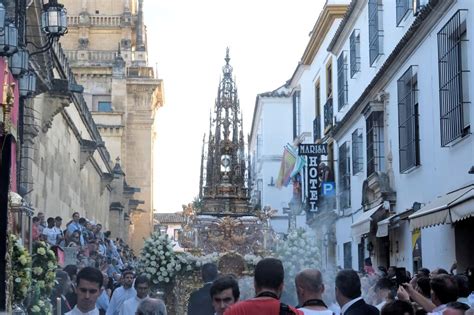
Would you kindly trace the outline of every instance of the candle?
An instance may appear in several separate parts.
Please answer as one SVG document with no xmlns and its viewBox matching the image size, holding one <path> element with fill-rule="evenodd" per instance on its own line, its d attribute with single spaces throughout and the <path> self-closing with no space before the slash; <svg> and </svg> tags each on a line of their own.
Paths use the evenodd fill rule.
<svg viewBox="0 0 474 315">
<path fill-rule="evenodd" d="M 61 298 L 59 297 L 57 297 L 56 302 L 57 315 L 61 315 Z"/>
</svg>

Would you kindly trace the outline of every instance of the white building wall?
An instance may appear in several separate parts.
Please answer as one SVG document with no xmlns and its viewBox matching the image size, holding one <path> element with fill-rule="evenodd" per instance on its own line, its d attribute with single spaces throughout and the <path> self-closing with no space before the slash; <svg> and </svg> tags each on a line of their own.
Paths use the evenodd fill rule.
<svg viewBox="0 0 474 315">
<path fill-rule="evenodd" d="M 284 145 L 292 141 L 292 124 L 288 117 L 292 117 L 292 101 L 290 97 L 258 96 L 256 104 L 257 108 L 254 114 L 250 143 L 250 150 L 255 165 L 252 166 L 256 172 L 254 176 L 252 189 L 254 192 L 259 189 L 261 190 L 261 207 L 269 206 L 273 209 L 277 210 L 275 217 L 271 219 L 271 227 L 278 233 L 287 233 L 288 227 L 288 218 L 283 212 L 283 208 L 288 207 L 288 203 L 292 195 L 292 184 L 280 189 L 275 186 L 279 172 L 283 153 Z M 287 121 L 283 125 L 281 121 Z M 301 220 L 304 222 L 304 215 Z"/>
<path fill-rule="evenodd" d="M 385 89 L 390 95 L 388 110 L 388 131 L 393 155 L 394 185 L 397 195 L 396 211 L 400 212 L 410 208 L 414 201 L 427 204 L 437 197 L 464 186 L 474 179 L 468 171 L 474 160 L 474 140 L 472 135 L 449 147 L 441 147 L 438 63 L 438 48 L 437 33 L 459 9 L 469 9 L 469 16 L 467 25 L 469 40 L 468 51 L 473 51 L 473 40 L 472 31 L 474 26 L 472 22 L 472 12 L 474 8 L 474 3 L 470 1 L 455 1 L 453 5 L 438 18 L 438 22 L 406 61 L 400 64 L 399 71 L 395 74 Z M 420 145 L 420 155 L 421 165 L 408 174 L 400 174 L 399 169 L 399 158 L 397 92 L 397 81 L 411 65 L 418 65 Z M 422 229 L 422 245 L 423 265 L 428 268 L 441 267 L 448 269 L 456 259 L 454 244 L 454 228 L 449 225 Z M 404 253 L 405 260 L 411 262 L 406 267 L 412 269 L 411 248 L 407 247 Z M 474 63 L 474 54 L 468 53 L 470 71 Z M 471 125 L 471 131 L 474 124 L 474 112 L 471 105 L 470 119 Z M 401 238 L 411 240 L 411 232 L 407 229 Z M 397 257 L 393 257 L 395 262 L 404 260 Z M 470 87 L 474 79 L 470 75 Z"/>
<path fill-rule="evenodd" d="M 315 99 L 316 95 L 315 88 L 317 82 L 319 79 L 321 102 L 320 106 L 321 112 L 319 113 L 322 119 L 324 113 L 323 108 L 328 99 L 326 93 L 327 88 L 326 75 L 326 67 L 329 61 L 332 60 L 333 74 L 334 79 L 334 68 L 336 64 L 331 55 L 326 49 L 334 35 L 342 19 L 336 19 L 333 23 L 327 34 L 324 38 L 320 48 L 316 54 L 310 66 L 303 66 L 303 70 L 300 78 L 295 85 L 299 84 L 301 88 L 301 95 L 302 131 L 310 132 L 312 135 L 313 127 L 313 121 L 316 116 L 316 112 Z M 333 100 L 336 85 L 333 79 Z M 306 142 L 312 142 L 312 138 L 310 139 L 306 139 Z M 324 125 L 323 120 L 321 126 Z"/>
<path fill-rule="evenodd" d="M 411 208 L 415 201 L 426 204 L 438 196 L 443 195 L 474 180 L 473 176 L 467 172 L 474 160 L 474 141 L 471 135 L 450 147 L 441 147 L 440 132 L 440 116 L 438 70 L 438 50 L 437 33 L 459 9 L 468 9 L 467 27 L 469 39 L 468 52 L 474 51 L 473 24 L 474 1 L 454 1 L 447 11 L 430 13 L 437 16 L 437 23 L 422 41 L 418 42 L 414 51 L 406 60 L 396 60 L 397 70 L 393 76 L 382 79 L 389 82 L 379 89 L 388 93 L 388 101 L 385 108 L 385 152 L 386 164 L 391 175 L 391 185 L 397 194 L 397 200 L 392 210 L 399 213 Z M 384 1 L 384 54 L 374 67 L 369 67 L 367 4 L 365 3 L 356 21 L 346 25 L 348 31 L 341 33 L 348 35 L 337 48 L 333 58 L 334 112 L 339 122 L 365 89 L 387 57 L 414 20 L 413 15 L 409 14 L 399 28 L 395 24 L 395 2 Z M 397 81 L 411 65 L 418 65 L 420 147 L 421 165 L 407 174 L 400 174 L 399 169 L 399 155 Z M 450 224 L 436 227 L 422 229 L 422 244 L 423 266 L 429 268 L 441 267 L 448 269 L 455 260 L 454 229 Z M 360 29 L 361 70 L 354 78 L 350 78 L 350 67 L 348 71 L 349 105 L 337 112 L 337 58 L 342 50 L 349 50 L 349 36 L 354 28 Z M 413 269 L 411 234 L 408 223 L 404 220 L 399 228 L 390 230 L 391 245 L 390 264 L 405 267 L 409 270 Z M 351 203 L 353 212 L 360 208 L 362 194 L 362 184 L 366 177 L 366 142 L 365 117 L 353 118 L 351 124 L 343 134 L 338 135 L 335 152 L 337 156 L 337 148 L 346 141 L 351 142 L 351 133 L 357 128 L 364 128 L 364 171 L 359 175 L 351 175 Z M 347 241 L 352 221 L 345 218 L 337 220 L 336 228 L 338 265 L 343 264 L 342 244 Z M 353 267 L 357 269 L 357 245 L 353 244 L 352 259 Z M 468 69 L 472 72 L 474 63 L 474 54 L 469 53 Z M 474 111 L 471 104 L 470 118 L 471 130 L 474 123 Z M 471 73 L 469 86 L 474 86 Z M 392 157 L 392 164 L 387 163 L 387 157 Z M 354 214 L 355 221 L 360 214 Z M 474 98 L 471 91 L 470 99 Z M 336 166 L 336 179 L 338 175 Z"/>
</svg>

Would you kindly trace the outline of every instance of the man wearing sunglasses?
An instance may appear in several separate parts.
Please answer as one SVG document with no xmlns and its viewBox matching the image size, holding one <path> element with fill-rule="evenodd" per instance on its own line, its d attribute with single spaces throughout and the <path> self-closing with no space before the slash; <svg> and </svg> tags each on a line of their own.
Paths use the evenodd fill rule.
<svg viewBox="0 0 474 315">
<path fill-rule="evenodd" d="M 99 311 L 96 307 L 96 302 L 101 293 L 101 291 L 103 280 L 103 276 L 100 270 L 92 267 L 84 267 L 77 275 L 76 281 L 77 283 L 76 291 L 77 297 L 77 303 L 75 307 L 69 312 L 64 315 L 99 315 Z"/>
</svg>

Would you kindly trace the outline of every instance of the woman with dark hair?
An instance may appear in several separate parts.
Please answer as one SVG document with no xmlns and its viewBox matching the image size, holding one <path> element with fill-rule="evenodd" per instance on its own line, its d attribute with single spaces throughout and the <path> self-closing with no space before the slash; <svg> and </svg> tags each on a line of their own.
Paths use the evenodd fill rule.
<svg viewBox="0 0 474 315">
<path fill-rule="evenodd" d="M 68 245 L 66 246 L 71 247 L 80 246 L 81 244 L 80 238 L 81 234 L 82 233 L 78 230 L 75 230 L 71 235 L 69 239 Z"/>
<path fill-rule="evenodd" d="M 384 305 L 381 311 L 381 315 L 414 315 L 415 313 L 414 309 L 410 302 L 401 300 L 395 300 L 393 301 L 388 303 Z"/>
<path fill-rule="evenodd" d="M 364 272 L 369 275 L 371 275 L 375 274 L 375 271 L 372 265 L 372 262 L 370 257 L 368 257 L 364 259 Z"/>
</svg>

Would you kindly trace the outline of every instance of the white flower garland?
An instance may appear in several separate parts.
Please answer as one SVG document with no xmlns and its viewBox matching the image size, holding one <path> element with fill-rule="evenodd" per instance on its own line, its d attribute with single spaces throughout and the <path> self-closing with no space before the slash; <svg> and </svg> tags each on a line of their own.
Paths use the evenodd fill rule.
<svg viewBox="0 0 474 315">
<path fill-rule="evenodd" d="M 310 235 L 303 229 L 298 229 L 289 233 L 286 239 L 277 241 L 275 253 L 275 257 L 281 260 L 283 264 L 285 273 L 285 287 L 292 295 L 295 291 L 294 286 L 294 280 L 297 273 L 307 268 L 312 268 L 321 269 L 321 260 L 320 249 L 316 242 L 315 237 Z"/>
<path fill-rule="evenodd" d="M 202 256 L 195 256 L 187 252 L 176 252 L 174 251 L 172 242 L 168 235 L 156 231 L 152 235 L 144 244 L 139 263 L 139 272 L 147 277 L 156 285 L 162 283 L 170 283 L 177 274 L 183 274 L 190 273 L 201 268 L 205 263 L 216 263 L 227 253 L 213 253 Z M 262 257 L 250 254 L 243 256 L 247 266 L 254 267 Z"/>
<path fill-rule="evenodd" d="M 170 239 L 167 234 L 161 234 L 158 230 L 152 234 L 150 239 L 146 240 L 142 252 L 139 264 L 139 271 L 150 279 L 154 284 L 165 283 L 169 283 L 177 272 L 181 271 L 182 264 L 173 249 L 173 246 Z"/>
</svg>

